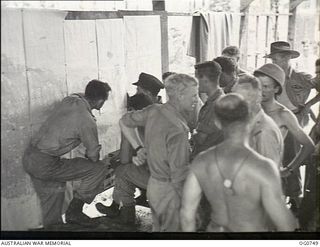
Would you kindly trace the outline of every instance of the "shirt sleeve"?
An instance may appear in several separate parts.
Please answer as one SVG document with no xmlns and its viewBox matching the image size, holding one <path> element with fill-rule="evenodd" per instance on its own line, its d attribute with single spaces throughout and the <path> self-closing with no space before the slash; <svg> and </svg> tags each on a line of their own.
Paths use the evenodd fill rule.
<svg viewBox="0 0 320 247">
<path fill-rule="evenodd" d="M 86 149 L 86 156 L 91 160 L 95 162 L 100 159 L 99 158 L 99 153 L 101 149 L 101 145 L 99 145 L 98 135 L 97 126 L 95 122 L 92 118 L 87 117 L 81 124 L 79 129 L 79 133 L 80 139 Z"/>
<path fill-rule="evenodd" d="M 169 136 L 167 142 L 168 158 L 168 162 L 170 167 L 171 173 L 171 177 L 172 181 L 177 187 L 182 189 L 182 186 L 180 186 L 186 178 L 189 167 L 190 145 L 189 147 L 188 137 L 187 133 L 185 133 L 181 131 L 182 132 L 175 133 Z"/>
<path fill-rule="evenodd" d="M 124 115 L 123 114 L 122 120 L 125 125 L 129 127 L 132 127 L 145 126 L 149 112 L 156 106 L 152 105 L 141 110 L 133 111 L 129 112 Z"/>
</svg>

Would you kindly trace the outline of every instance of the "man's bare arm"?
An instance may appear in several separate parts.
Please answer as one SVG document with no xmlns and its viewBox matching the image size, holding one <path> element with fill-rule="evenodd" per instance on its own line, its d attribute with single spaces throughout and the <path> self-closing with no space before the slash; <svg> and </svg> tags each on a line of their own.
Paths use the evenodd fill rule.
<svg viewBox="0 0 320 247">
<path fill-rule="evenodd" d="M 294 231 L 296 227 L 296 223 L 294 217 L 286 206 L 285 202 L 282 197 L 283 194 L 282 191 L 279 173 L 276 169 L 274 164 L 270 161 L 266 161 L 266 164 L 263 166 L 261 166 L 261 185 L 260 183 L 262 203 L 265 210 L 276 227 L 278 231 Z"/>
<path fill-rule="evenodd" d="M 197 210 L 201 197 L 201 188 L 196 177 L 193 173 L 194 172 L 190 171 L 184 185 L 183 192 L 182 200 L 182 204 L 180 212 L 182 231 L 189 232 L 196 231 L 196 214 Z"/>
<path fill-rule="evenodd" d="M 294 158 L 287 167 L 286 169 L 291 170 L 295 169 L 300 166 L 305 159 L 314 151 L 314 144 L 312 140 L 303 130 L 300 126 L 297 119 L 296 118 L 291 112 L 286 112 L 283 114 L 283 118 L 287 127 L 289 132 L 292 134 L 299 144 L 303 145 L 302 146 L 301 148 Z"/>
</svg>

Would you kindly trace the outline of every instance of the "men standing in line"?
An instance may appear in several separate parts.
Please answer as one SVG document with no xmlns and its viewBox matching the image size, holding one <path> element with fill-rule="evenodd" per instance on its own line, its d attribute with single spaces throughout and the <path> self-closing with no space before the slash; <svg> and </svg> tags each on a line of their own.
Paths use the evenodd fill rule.
<svg viewBox="0 0 320 247">
<path fill-rule="evenodd" d="M 242 75 L 239 79 L 233 88 L 232 91 L 241 95 L 242 95 L 248 104 L 249 108 L 249 115 L 251 123 L 251 130 L 249 142 L 251 147 L 260 154 L 265 157 L 273 160 L 279 170 L 282 163 L 283 147 L 283 139 L 280 130 L 274 121 L 270 117 L 266 115 L 261 106 L 261 96 L 262 92 L 261 84 L 259 80 L 253 76 L 247 75 Z"/>
<path fill-rule="evenodd" d="M 279 103 L 285 106 L 295 114 L 302 128 L 307 124 L 309 118 L 308 114 L 305 110 L 305 104 L 312 88 L 315 88 L 315 83 L 311 80 L 312 76 L 305 73 L 296 71 L 290 64 L 290 60 L 299 57 L 300 55 L 299 51 L 292 50 L 289 43 L 284 41 L 278 41 L 271 43 L 270 53 L 264 57 L 272 59 L 272 63 L 276 64 L 284 70 L 285 74 L 285 82 L 283 87 L 284 89 L 277 99 Z M 287 179 L 288 186 L 285 194 L 290 197 L 290 201 L 292 210 L 297 211 L 299 207 L 300 199 L 302 192 L 301 175 L 299 169 L 295 169 L 291 175 Z M 284 152 L 283 165 L 286 166 L 292 161 L 298 151 L 299 147 L 293 136 L 289 133 L 285 139 L 285 148 Z"/>
<path fill-rule="evenodd" d="M 62 223 L 61 211 L 64 198 L 65 182 L 75 180 L 81 180 L 79 188 L 75 191 L 74 196 L 66 212 L 66 219 L 67 223 L 73 223 L 85 226 L 91 226 L 95 224 L 91 219 L 82 212 L 84 203 L 90 204 L 97 194 L 103 191 L 103 181 L 106 175 L 107 167 L 103 162 L 99 161 L 99 154 L 101 147 L 99 143 L 96 121 L 91 111 L 94 109 L 99 110 L 107 99 L 111 89 L 108 84 L 97 80 L 92 80 L 86 85 L 85 94 L 78 93 L 68 96 L 59 103 L 34 137 L 24 154 L 23 161 L 24 168 L 31 177 L 36 191 L 40 199 L 43 219 L 43 224 L 45 228 L 51 225 Z M 86 150 L 86 158 L 80 158 L 66 159 L 60 157 L 77 147 L 82 142 Z"/>
<path fill-rule="evenodd" d="M 138 157 L 141 149 L 134 127 L 145 126 L 145 147 L 147 151 L 147 161 L 151 175 L 147 187 L 147 196 L 152 213 L 153 223 L 153 231 L 180 231 L 180 220 L 179 213 L 181 202 L 182 187 L 184 183 L 188 170 L 189 156 L 190 148 L 188 138 L 189 130 L 186 120 L 182 117 L 181 113 L 186 110 L 196 107 L 198 96 L 198 83 L 196 79 L 184 74 L 175 74 L 168 77 L 165 81 L 165 88 L 169 99 L 164 105 L 154 104 L 140 111 L 130 112 L 124 115 L 120 121 L 120 126 L 124 134 L 133 147 L 138 153 Z"/>
<path fill-rule="evenodd" d="M 249 147 L 250 125 L 249 107 L 247 103 L 240 95 L 231 93 L 218 99 L 215 105 L 216 121 L 218 126 L 222 128 L 225 139 L 222 143 L 199 154 L 192 163 L 189 174 L 184 185 L 181 214 L 182 231 L 196 231 L 196 222 L 195 217 L 202 190 L 210 202 L 212 210 L 210 219 L 210 223 L 207 228 L 207 232 L 236 232 L 245 231 L 249 232 L 270 231 L 269 224 L 269 218 L 278 231 L 293 231 L 295 228 L 295 222 L 293 217 L 282 199 L 282 192 L 279 171 L 273 161 L 262 156 Z"/>
</svg>

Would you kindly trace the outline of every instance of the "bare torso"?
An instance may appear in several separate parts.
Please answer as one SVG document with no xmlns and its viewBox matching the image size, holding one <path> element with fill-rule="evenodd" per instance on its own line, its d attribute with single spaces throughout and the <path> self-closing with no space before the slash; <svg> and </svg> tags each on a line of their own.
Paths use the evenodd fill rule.
<svg viewBox="0 0 320 247">
<path fill-rule="evenodd" d="M 236 232 L 245 231 L 253 232 L 260 231 L 270 231 L 268 217 L 262 205 L 261 196 L 261 182 L 263 179 L 263 172 L 260 171 L 262 167 L 266 165 L 263 157 L 251 149 L 234 149 L 229 147 L 228 149 L 220 147 L 215 153 L 214 147 L 205 153 L 204 159 L 208 161 L 205 166 L 202 178 L 199 182 L 204 192 L 212 207 L 211 222 L 208 227 L 208 231 L 232 231 Z M 232 181 L 232 189 L 227 188 L 224 184 L 226 177 Z M 216 153 L 218 160 L 218 167 L 216 160 Z"/>
</svg>

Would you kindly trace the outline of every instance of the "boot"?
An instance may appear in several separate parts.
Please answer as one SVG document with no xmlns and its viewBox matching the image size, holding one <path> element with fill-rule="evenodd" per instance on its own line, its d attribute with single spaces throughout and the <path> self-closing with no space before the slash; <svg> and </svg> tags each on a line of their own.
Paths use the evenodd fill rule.
<svg viewBox="0 0 320 247">
<path fill-rule="evenodd" d="M 140 189 L 141 193 L 140 196 L 139 196 L 135 199 L 136 203 L 136 205 L 139 205 L 142 206 L 150 208 L 149 207 L 148 201 L 146 195 L 146 190 L 142 189 Z"/>
<path fill-rule="evenodd" d="M 110 217 L 106 216 L 105 218 L 106 224 L 117 224 L 124 225 L 130 227 L 135 225 L 135 213 L 136 213 L 135 209 L 135 205 L 131 205 L 133 206 L 122 206 L 119 211 L 119 213 L 118 215 L 114 217 Z"/>
<path fill-rule="evenodd" d="M 89 217 L 82 212 L 83 207 L 84 203 L 83 201 L 77 198 L 73 198 L 65 214 L 65 218 L 67 223 L 80 225 L 86 227 L 91 227 L 96 226 L 99 224 L 98 221 L 95 220 Z"/>
<path fill-rule="evenodd" d="M 108 217 L 113 218 L 119 215 L 120 211 L 119 209 L 120 207 L 121 206 L 114 201 L 113 201 L 111 205 L 110 206 L 106 206 L 101 203 L 99 203 L 95 204 L 96 209 L 101 213 L 106 215 Z"/>
</svg>

